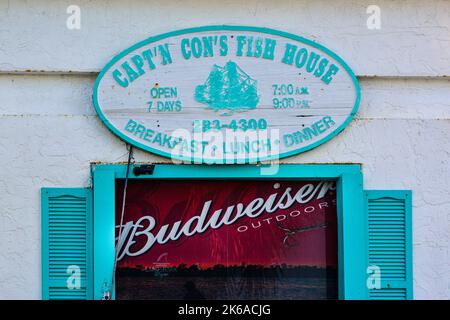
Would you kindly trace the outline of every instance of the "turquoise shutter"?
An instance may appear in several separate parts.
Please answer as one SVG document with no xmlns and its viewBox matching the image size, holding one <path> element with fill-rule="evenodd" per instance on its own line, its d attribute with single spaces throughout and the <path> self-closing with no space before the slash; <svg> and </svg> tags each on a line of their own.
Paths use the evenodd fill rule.
<svg viewBox="0 0 450 320">
<path fill-rule="evenodd" d="M 368 230 L 368 266 L 378 266 L 380 271 L 381 286 L 379 289 L 375 288 L 368 288 L 368 297 L 375 300 L 382 299 L 413 299 L 412 284 L 412 198 L 411 191 L 395 190 L 366 190 L 365 194 Z"/>
<path fill-rule="evenodd" d="M 92 189 L 80 188 L 42 188 L 41 193 L 42 219 L 42 299 L 74 299 L 79 300 L 92 299 L 92 220 Z"/>
</svg>

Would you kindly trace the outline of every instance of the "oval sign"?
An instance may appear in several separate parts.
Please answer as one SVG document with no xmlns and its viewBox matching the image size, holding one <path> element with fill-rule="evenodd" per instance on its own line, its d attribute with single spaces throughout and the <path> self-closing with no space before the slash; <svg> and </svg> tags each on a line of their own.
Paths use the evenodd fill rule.
<svg viewBox="0 0 450 320">
<path fill-rule="evenodd" d="M 299 36 L 266 28 L 231 26 L 211 26 L 176 31 L 149 38 L 125 50 L 110 61 L 97 78 L 94 89 L 93 101 L 98 114 L 111 131 L 125 141 L 144 150 L 174 159 L 202 163 L 246 163 L 281 158 L 307 151 L 329 140 L 343 130 L 357 112 L 360 96 L 358 81 L 352 71 L 343 60 L 330 50 L 312 41 Z"/>
</svg>

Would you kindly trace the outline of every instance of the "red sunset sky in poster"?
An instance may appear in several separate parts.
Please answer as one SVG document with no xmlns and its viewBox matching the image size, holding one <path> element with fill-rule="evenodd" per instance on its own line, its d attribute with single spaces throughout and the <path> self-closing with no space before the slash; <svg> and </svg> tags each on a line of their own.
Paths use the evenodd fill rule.
<svg viewBox="0 0 450 320">
<path fill-rule="evenodd" d="M 119 263 L 118 267 L 137 267 L 152 268 L 162 264 L 166 267 L 177 266 L 182 263 L 188 266 L 194 264 L 206 268 L 217 264 L 228 265 L 254 264 L 269 266 L 274 264 L 305 265 L 324 267 L 337 265 L 337 236 L 335 191 L 332 187 L 320 200 L 315 195 L 309 203 L 301 204 L 295 201 L 291 207 L 278 210 L 272 213 L 264 212 L 256 218 L 245 216 L 230 225 L 224 225 L 216 229 L 209 228 L 206 232 L 188 237 L 183 235 L 178 241 L 170 241 L 163 245 L 156 243 L 147 252 L 135 257 L 125 256 Z M 153 235 L 157 233 L 160 227 L 167 224 L 171 226 L 177 221 L 186 222 L 189 218 L 200 214 L 206 201 L 212 200 L 209 216 L 217 209 L 225 210 L 230 206 L 242 203 L 244 207 L 257 197 L 265 200 L 272 194 L 277 193 L 282 194 L 289 186 L 293 195 L 308 183 L 315 187 L 328 182 L 312 181 L 242 181 L 237 180 L 207 181 L 192 180 L 186 181 L 173 181 L 131 180 L 128 185 L 124 223 L 131 221 L 135 222 L 143 216 L 152 216 L 156 221 L 156 226 L 152 231 Z M 277 219 L 282 227 L 293 228 L 313 226 L 326 223 L 326 227 L 314 230 L 293 234 L 289 239 L 291 246 L 282 243 L 286 233 L 276 224 Z M 116 188 L 116 225 L 120 221 L 123 181 L 118 181 Z M 138 241 L 130 248 L 137 250 L 145 244 L 145 236 L 133 238 Z"/>
</svg>

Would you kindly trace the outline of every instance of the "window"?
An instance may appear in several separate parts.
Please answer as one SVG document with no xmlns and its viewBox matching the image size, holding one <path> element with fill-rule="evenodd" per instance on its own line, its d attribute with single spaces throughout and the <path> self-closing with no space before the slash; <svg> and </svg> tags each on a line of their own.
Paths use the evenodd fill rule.
<svg viewBox="0 0 450 320">
<path fill-rule="evenodd" d="M 338 299 L 336 181 L 319 180 L 315 181 L 293 180 L 177 180 L 154 180 L 132 180 L 128 182 L 125 212 L 118 254 L 118 261 L 115 285 L 116 299 L 163 299 L 178 300 L 195 298 L 228 300 L 255 299 Z M 116 239 L 121 219 L 124 180 L 116 180 Z"/>
<path fill-rule="evenodd" d="M 219 180 L 245 180 L 262 181 L 266 180 L 313 181 L 333 180 L 336 184 L 338 287 L 338 295 L 340 299 L 401 299 L 412 298 L 411 205 L 411 191 L 363 191 L 361 165 L 280 165 L 277 175 L 261 176 L 259 166 L 206 166 L 184 165 L 156 165 L 153 175 L 130 176 L 131 181 L 173 180 L 194 179 L 202 181 Z M 126 165 L 99 164 L 92 167 L 93 185 L 93 193 L 92 200 L 89 189 L 42 189 L 43 238 L 43 298 L 69 298 L 100 299 L 107 288 L 111 284 L 115 251 L 114 245 L 115 229 L 115 197 L 116 187 L 125 176 Z M 66 266 L 74 260 L 86 268 L 81 268 L 81 284 L 80 291 L 68 290 L 63 286 L 67 279 Z M 76 247 L 73 242 L 68 242 L 61 248 L 53 245 L 62 239 L 54 238 L 61 234 L 66 238 L 83 239 Z M 377 283 L 378 273 L 370 273 L 376 269 L 367 268 L 373 264 L 381 270 L 381 282 Z M 86 257 L 83 261 L 70 259 L 71 254 Z M 71 221 L 65 219 L 63 215 L 74 217 L 75 213 L 82 215 Z M 73 195 L 74 190 L 85 190 L 83 194 Z M 89 214 L 91 199 L 93 202 L 93 213 Z M 60 257 L 69 257 L 58 264 L 54 261 L 61 261 Z M 373 289 L 369 289 L 372 282 L 376 285 Z M 62 206 L 59 201 L 65 202 Z"/>
</svg>

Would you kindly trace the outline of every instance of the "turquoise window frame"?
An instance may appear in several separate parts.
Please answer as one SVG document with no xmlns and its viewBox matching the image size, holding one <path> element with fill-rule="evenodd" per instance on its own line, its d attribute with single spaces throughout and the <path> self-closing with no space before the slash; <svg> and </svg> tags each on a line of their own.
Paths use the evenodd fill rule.
<svg viewBox="0 0 450 320">
<path fill-rule="evenodd" d="M 210 165 L 190 165 L 156 164 L 153 175 L 135 176 L 131 169 L 129 178 L 149 180 L 156 179 L 193 179 L 197 180 L 226 179 L 253 179 L 272 180 L 276 179 L 295 180 L 315 180 L 328 179 L 337 181 L 338 256 L 339 299 L 367 299 L 366 276 L 367 259 L 365 249 L 367 241 L 366 231 L 366 220 L 363 191 L 363 180 L 360 164 L 280 164 L 277 173 L 272 175 L 261 175 L 261 166 L 243 165 Z M 94 271 L 93 277 L 94 299 L 101 299 L 105 290 L 111 283 L 115 253 L 115 179 L 125 179 L 126 171 L 126 164 L 93 164 L 91 169 L 94 197 L 94 245 L 93 249 Z"/>
</svg>

